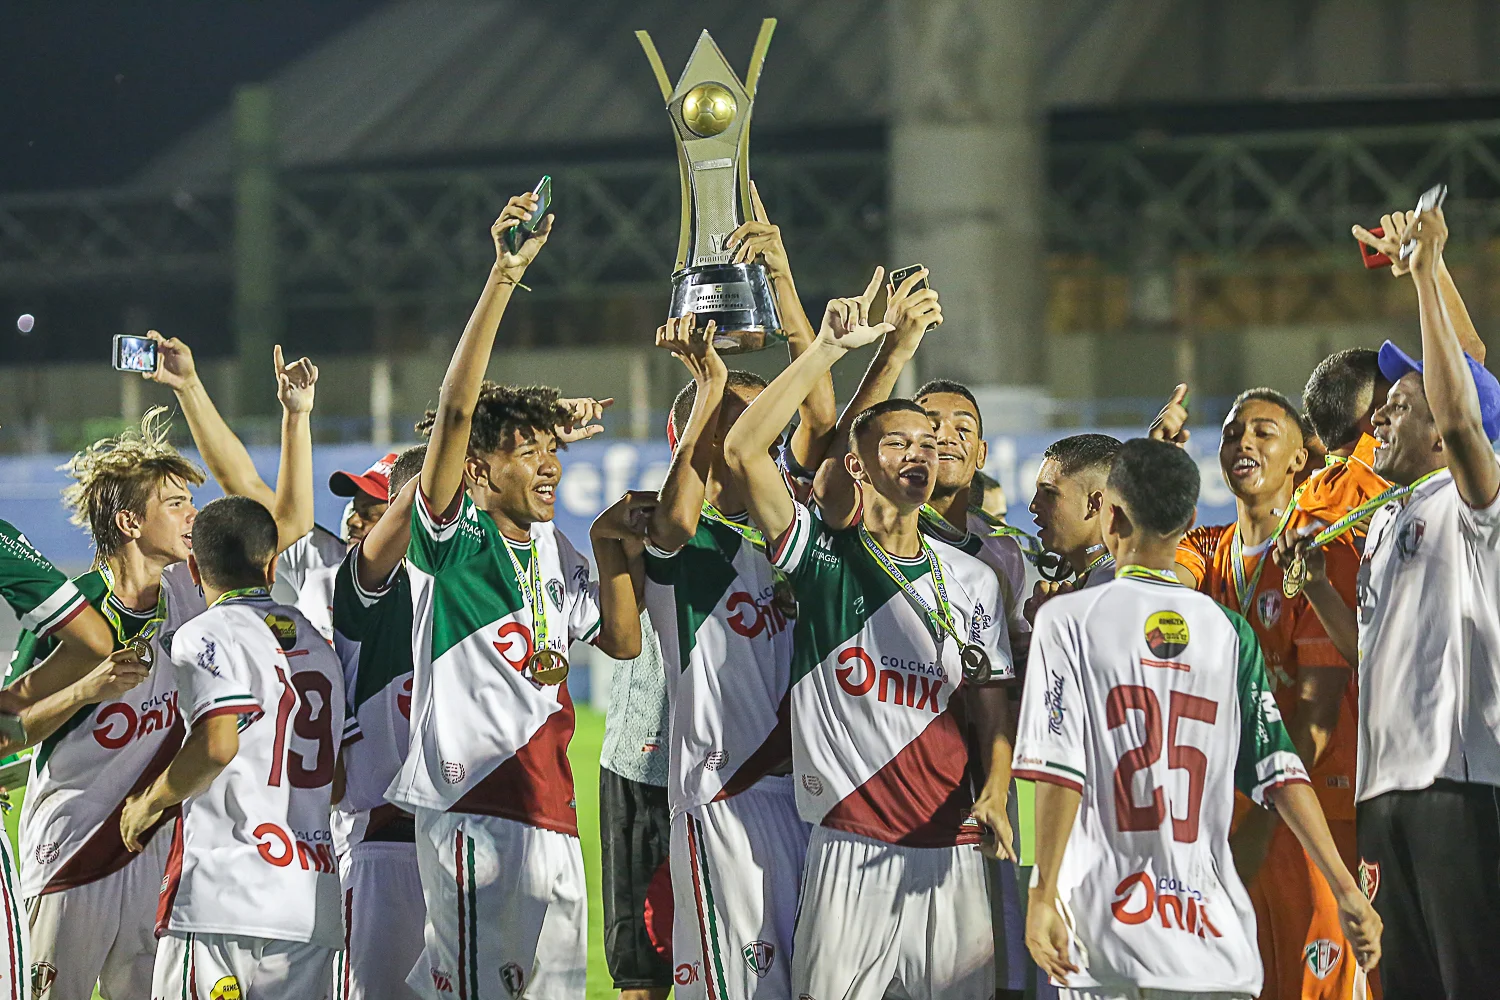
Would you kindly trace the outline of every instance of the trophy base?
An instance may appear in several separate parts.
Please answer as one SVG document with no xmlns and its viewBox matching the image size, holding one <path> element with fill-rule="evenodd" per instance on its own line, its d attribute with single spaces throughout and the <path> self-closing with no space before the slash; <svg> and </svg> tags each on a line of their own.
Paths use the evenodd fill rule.
<svg viewBox="0 0 1500 1000">
<path fill-rule="evenodd" d="M 726 355 L 758 351 L 786 340 L 768 277 L 763 264 L 704 265 L 686 268 L 674 274 L 670 316 L 676 318 L 692 312 L 701 323 L 712 319 L 716 324 L 714 345 L 718 353 Z"/>
</svg>

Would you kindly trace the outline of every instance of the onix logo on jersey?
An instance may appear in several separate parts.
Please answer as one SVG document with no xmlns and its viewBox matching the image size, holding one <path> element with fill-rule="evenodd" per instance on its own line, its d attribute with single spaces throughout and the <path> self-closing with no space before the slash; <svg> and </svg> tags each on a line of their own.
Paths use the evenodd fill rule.
<svg viewBox="0 0 1500 1000">
<path fill-rule="evenodd" d="M 774 587 L 766 587 L 758 598 L 747 592 L 739 591 L 732 593 L 726 601 L 727 622 L 733 631 L 747 638 L 754 638 L 764 633 L 771 637 L 786 630 L 788 619 L 782 606 L 777 600 L 777 595 Z"/>
<path fill-rule="evenodd" d="M 330 836 L 324 830 L 311 834 L 302 834 L 297 839 L 278 825 L 267 822 L 256 827 L 252 834 L 258 840 L 257 849 L 263 860 L 276 867 L 287 867 L 296 859 L 303 870 L 314 870 L 320 873 L 333 873 L 337 868 L 331 844 L 323 839 Z"/>
<path fill-rule="evenodd" d="M 862 647 L 851 646 L 838 655 L 837 661 L 840 665 L 835 671 L 837 682 L 846 693 L 856 697 L 867 695 L 879 683 L 878 700 L 918 710 L 928 710 L 936 715 L 940 710 L 939 695 L 945 683 L 944 676 L 930 676 L 887 667 L 877 671 L 873 660 Z M 889 657 L 882 657 L 883 663 L 896 664 L 901 662 Z"/>
<path fill-rule="evenodd" d="M 1161 879 L 1159 885 L 1175 887 L 1177 891 L 1165 889 L 1159 892 L 1151 876 L 1144 872 L 1137 872 L 1127 877 L 1117 885 L 1111 910 L 1116 920 L 1127 925 L 1141 925 L 1157 915 L 1163 928 L 1185 931 L 1199 937 L 1222 936 L 1210 920 L 1206 902 L 1201 900 L 1201 893 L 1186 887 L 1175 879 Z M 1177 893 L 1186 893 L 1186 899 Z"/>
<path fill-rule="evenodd" d="M 523 671 L 526 663 L 533 651 L 533 641 L 530 629 L 522 623 L 512 621 L 502 624 L 498 630 L 496 639 L 492 644 L 505 662 L 517 672 Z"/>
<path fill-rule="evenodd" d="M 178 722 L 177 693 L 173 691 L 157 696 L 140 704 L 139 710 L 124 702 L 111 703 L 98 709 L 92 734 L 98 744 L 105 749 L 118 750 L 153 733 L 168 730 Z"/>
<path fill-rule="evenodd" d="M 674 982 L 678 985 L 689 985 L 699 981 L 700 977 L 699 963 L 684 963 L 677 965 L 674 971 Z"/>
</svg>

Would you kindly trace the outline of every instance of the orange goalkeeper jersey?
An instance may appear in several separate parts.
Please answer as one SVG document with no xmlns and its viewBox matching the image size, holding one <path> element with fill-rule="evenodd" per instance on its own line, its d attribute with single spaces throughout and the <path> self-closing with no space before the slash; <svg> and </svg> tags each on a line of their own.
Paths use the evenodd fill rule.
<svg viewBox="0 0 1500 1000">
<path fill-rule="evenodd" d="M 1179 545 L 1176 559 L 1198 579 L 1198 589 L 1247 618 L 1259 639 L 1273 690 L 1282 713 L 1290 719 L 1296 711 L 1301 668 L 1347 667 L 1304 594 L 1288 600 L 1282 592 L 1283 573 L 1266 551 L 1246 558 L 1245 580 L 1251 579 L 1260 560 L 1266 562 L 1250 600 L 1243 606 L 1236 596 L 1231 558 L 1235 525 L 1194 528 Z M 1357 689 L 1352 676 L 1341 700 L 1339 716 L 1329 747 L 1316 767 L 1308 767 L 1312 782 L 1329 820 L 1353 820 L 1357 705 Z M 1353 607 L 1359 557 L 1351 545 L 1332 545 L 1327 552 L 1328 576 L 1344 600 Z M 1305 515 L 1296 514 L 1287 530 L 1305 531 L 1313 526 Z"/>
<path fill-rule="evenodd" d="M 1363 435 L 1353 454 L 1348 458 L 1329 458 L 1327 466 L 1315 472 L 1301 491 L 1297 504 L 1298 511 L 1311 519 L 1305 527 L 1312 527 L 1311 520 L 1325 525 L 1332 524 L 1351 510 L 1385 491 L 1391 484 L 1372 469 L 1375 440 L 1368 435 Z M 1355 544 L 1362 549 L 1368 521 L 1355 526 L 1342 540 Z"/>
</svg>

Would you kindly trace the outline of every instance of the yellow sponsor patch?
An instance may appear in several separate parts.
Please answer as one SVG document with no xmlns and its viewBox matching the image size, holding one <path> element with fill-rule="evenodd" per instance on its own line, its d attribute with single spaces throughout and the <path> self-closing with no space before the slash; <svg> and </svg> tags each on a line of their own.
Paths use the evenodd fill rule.
<svg viewBox="0 0 1500 1000">
<path fill-rule="evenodd" d="M 1180 614 L 1170 611 L 1160 611 L 1150 615 L 1145 622 L 1145 640 L 1153 655 L 1162 659 L 1172 659 L 1180 655 L 1189 644 L 1190 634 L 1186 621 Z"/>
<path fill-rule="evenodd" d="M 242 991 L 236 977 L 231 975 L 220 978 L 214 985 L 209 994 L 210 1000 L 242 1000 Z"/>
<path fill-rule="evenodd" d="M 283 650 L 289 652 L 296 647 L 297 631 L 296 623 L 289 617 L 272 613 L 265 616 L 264 620 L 275 636 Z"/>
</svg>

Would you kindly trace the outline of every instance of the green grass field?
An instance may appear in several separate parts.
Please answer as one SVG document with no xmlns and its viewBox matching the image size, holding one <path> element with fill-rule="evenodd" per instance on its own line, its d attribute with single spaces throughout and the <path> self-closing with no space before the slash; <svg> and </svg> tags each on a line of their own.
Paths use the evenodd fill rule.
<svg viewBox="0 0 1500 1000">
<path fill-rule="evenodd" d="M 603 916 L 602 912 L 598 794 L 599 784 L 599 762 L 604 732 L 604 713 L 580 704 L 577 708 L 577 728 L 569 752 L 574 774 L 582 849 L 589 892 L 589 956 L 587 997 L 591 1000 L 602 1000 L 616 995 L 605 963 L 602 938 Z M 1021 838 L 1029 856 L 1031 843 L 1030 816 L 1031 784 L 1022 782 L 1019 791 L 1022 820 Z M 16 793 L 13 797 L 14 806 L 5 816 L 6 829 L 14 846 L 22 796 Z"/>
</svg>

